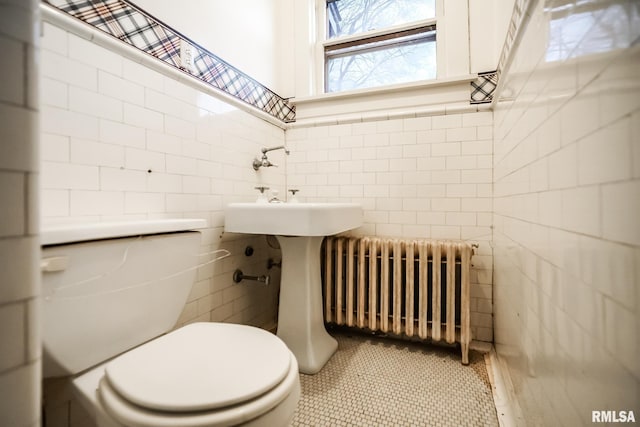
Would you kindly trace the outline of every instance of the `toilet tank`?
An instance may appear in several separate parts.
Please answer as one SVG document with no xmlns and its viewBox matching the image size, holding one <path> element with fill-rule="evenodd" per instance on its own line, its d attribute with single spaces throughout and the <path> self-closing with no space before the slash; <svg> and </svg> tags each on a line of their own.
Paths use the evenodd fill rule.
<svg viewBox="0 0 640 427">
<path fill-rule="evenodd" d="M 43 341 L 43 368 L 45 377 L 72 375 L 89 368 L 172 329 L 182 311 L 195 279 L 199 253 L 200 233 L 192 230 L 205 227 L 205 221 L 180 219 L 113 223 L 87 224 L 43 229 L 41 236 L 42 247 Z"/>
</svg>

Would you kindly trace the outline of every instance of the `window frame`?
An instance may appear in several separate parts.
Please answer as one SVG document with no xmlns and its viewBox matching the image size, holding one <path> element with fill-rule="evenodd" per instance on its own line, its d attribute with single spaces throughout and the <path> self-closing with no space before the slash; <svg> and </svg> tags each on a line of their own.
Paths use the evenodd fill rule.
<svg viewBox="0 0 640 427">
<path fill-rule="evenodd" d="M 317 33 L 318 47 L 316 55 L 316 74 L 318 78 L 316 82 L 317 93 L 341 93 L 339 92 L 327 92 L 328 84 L 327 78 L 328 72 L 328 57 L 327 52 L 337 50 L 343 47 L 354 47 L 367 44 L 372 41 L 385 39 L 390 40 L 409 34 L 427 34 L 431 32 L 435 32 L 433 37 L 436 44 L 436 76 L 434 80 L 439 78 L 441 72 L 440 59 L 441 55 L 438 40 L 438 28 L 437 24 L 442 6 L 442 0 L 436 0 L 436 16 L 431 18 L 359 33 L 357 34 L 328 38 L 328 25 L 326 13 L 326 0 L 316 0 Z M 388 84 L 355 90 L 374 90 L 386 87 Z M 391 42 L 389 46 L 395 45 L 400 46 L 402 42 L 395 44 Z M 355 51 L 366 51 L 366 49 L 360 50 L 356 48 Z M 425 80 L 416 80 L 419 82 Z"/>
</svg>

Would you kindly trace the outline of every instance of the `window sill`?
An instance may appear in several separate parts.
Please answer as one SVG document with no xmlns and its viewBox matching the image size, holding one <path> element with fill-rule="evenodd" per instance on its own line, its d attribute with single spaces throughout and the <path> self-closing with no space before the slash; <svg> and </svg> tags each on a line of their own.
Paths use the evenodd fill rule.
<svg viewBox="0 0 640 427">
<path fill-rule="evenodd" d="M 342 123 L 348 123 L 402 117 L 413 117 L 426 115 L 443 114 L 450 110 L 458 112 L 464 110 L 475 111 L 477 107 L 469 104 L 470 96 L 470 82 L 476 78 L 475 73 L 451 78 L 432 80 L 374 88 L 360 89 L 351 91 L 328 93 L 312 96 L 291 99 L 290 102 L 296 106 L 296 121 L 293 126 L 311 126 L 319 124 Z"/>
</svg>

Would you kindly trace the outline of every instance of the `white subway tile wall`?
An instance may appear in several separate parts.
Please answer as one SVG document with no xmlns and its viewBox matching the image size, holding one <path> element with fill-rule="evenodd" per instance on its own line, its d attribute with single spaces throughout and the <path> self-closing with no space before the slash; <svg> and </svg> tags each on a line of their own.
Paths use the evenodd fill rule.
<svg viewBox="0 0 640 427">
<path fill-rule="evenodd" d="M 112 52 L 52 24 L 44 23 L 41 87 L 43 91 L 42 136 L 42 214 L 44 223 L 78 222 L 166 217 L 190 217 L 206 219 L 210 228 L 203 233 L 202 253 L 223 248 L 232 250 L 232 257 L 216 264 L 204 267 L 178 325 L 198 320 L 235 321 L 269 327 L 275 322 L 277 289 L 258 290 L 246 285 L 235 286 L 231 279 L 232 271 L 239 266 L 260 271 L 266 269 L 266 259 L 272 251 L 260 238 L 229 236 L 222 237 L 224 204 L 236 200 L 250 200 L 255 197 L 253 187 L 262 184 L 284 191 L 284 168 L 254 172 L 250 163 L 262 146 L 280 145 L 284 144 L 284 130 Z M 243 246 L 253 244 L 260 260 L 245 259 Z M 274 162 L 278 163 L 278 153 L 274 153 Z M 212 257 L 203 255 L 202 262 Z"/>
<path fill-rule="evenodd" d="M 294 126 L 286 132 L 286 139 L 291 152 L 287 165 L 287 186 L 300 189 L 298 199 L 309 202 L 340 201 L 361 203 L 364 208 L 365 224 L 353 234 L 415 238 L 460 239 L 480 244 L 473 259 L 471 295 L 471 321 L 473 338 L 482 341 L 493 341 L 492 312 L 492 163 L 492 132 L 478 132 L 482 128 L 493 124 L 492 111 L 475 112 L 311 127 Z"/>
<path fill-rule="evenodd" d="M 4 56 L 0 64 L 0 169 L 0 269 L 2 273 L 0 285 L 0 376 L 0 418 L 3 425 L 39 426 L 40 422 L 41 365 L 39 307 L 40 283 L 39 273 L 38 210 L 38 137 L 35 131 L 38 120 L 37 62 L 38 42 L 32 29 L 37 15 L 38 1 L 3 3 L 0 19 L 0 47 Z"/>
<path fill-rule="evenodd" d="M 640 313 L 640 198 L 638 126 L 640 115 L 640 45 L 630 47 L 639 34 L 637 2 L 618 1 L 605 3 L 591 2 L 590 8 L 544 9 L 546 2 L 537 2 L 520 44 L 513 45 L 513 66 L 501 76 L 505 99 L 497 103 L 494 114 L 494 226 L 494 259 L 495 341 L 498 353 L 507 363 L 524 417 L 531 425 L 589 425 L 593 410 L 633 410 L 640 414 Z M 554 62 L 545 58 L 547 47 L 562 43 L 548 28 L 562 21 L 564 35 L 577 31 L 582 35 L 563 59 Z"/>
<path fill-rule="evenodd" d="M 355 201 L 365 206 L 365 224 L 354 233 L 368 235 L 469 240 L 480 245 L 473 259 L 471 298 L 473 339 L 492 342 L 496 312 L 496 341 L 500 355 L 506 359 L 527 419 L 552 424 L 586 424 L 593 409 L 638 409 L 640 368 L 637 362 L 640 260 L 640 150 L 637 143 L 640 114 L 637 70 L 640 48 L 571 57 L 556 64 L 544 61 L 546 39 L 535 34 L 550 25 L 539 1 L 522 40 L 513 46 L 514 61 L 502 76 L 502 92 L 514 95 L 491 111 L 463 112 L 452 110 L 440 115 L 314 126 L 293 124 L 286 132 L 232 106 L 45 22 L 41 60 L 41 216 L 48 222 L 91 221 L 169 217 L 198 217 L 209 221 L 202 237 L 202 264 L 178 325 L 200 320 L 236 322 L 269 327 L 275 320 L 277 289 L 232 284 L 231 273 L 238 267 L 251 274 L 265 272 L 267 256 L 280 256 L 263 238 L 222 235 L 226 202 L 253 200 L 256 185 L 267 185 L 285 194 L 288 188 L 298 188 L 301 201 Z M 13 255 L 0 258 L 6 281 L 31 285 L 0 287 L 0 325 L 16 325 L 0 329 L 4 343 L 17 345 L 0 357 L 0 389 L 17 384 L 37 395 L 38 332 L 36 322 L 37 271 L 28 276 L 9 259 L 27 259 L 37 253 L 35 204 L 38 193 L 34 162 L 35 144 L 24 143 L 33 136 L 24 131 L 35 118 L 30 88 L 17 90 L 25 72 L 18 67 L 9 69 L 0 88 L 0 136 L 6 143 L 0 146 L 0 216 L 0 252 Z M 637 39 L 638 24 L 633 2 L 608 2 L 605 10 L 593 14 L 593 29 L 608 16 L 625 16 L 617 37 L 630 41 Z M 0 45 L 16 64 L 28 64 L 28 39 L 0 34 Z M 282 167 L 252 171 L 251 161 L 261 148 L 287 142 L 292 154 L 270 153 L 271 160 Z M 48 416 L 62 417 L 79 410 L 57 401 L 47 408 Z M 208 252 L 221 248 L 229 249 L 231 256 L 211 265 Z M 38 397 L 19 405 L 11 401 L 15 413 L 37 406 Z M 247 259 L 243 250 L 250 243 L 259 255 Z M 269 271 L 277 284 L 279 271 Z M 572 14 L 560 11 L 558 20 Z"/>
</svg>

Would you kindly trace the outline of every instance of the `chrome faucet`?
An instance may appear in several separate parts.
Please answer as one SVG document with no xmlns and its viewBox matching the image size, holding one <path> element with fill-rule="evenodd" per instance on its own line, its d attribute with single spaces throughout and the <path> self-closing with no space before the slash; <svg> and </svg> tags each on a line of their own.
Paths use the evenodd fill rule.
<svg viewBox="0 0 640 427">
<path fill-rule="evenodd" d="M 255 158 L 254 159 L 252 164 L 255 171 L 259 170 L 260 167 L 276 167 L 279 165 L 271 163 L 267 156 L 267 152 L 280 149 L 284 150 L 285 154 L 289 155 L 290 152 L 285 145 L 281 145 L 283 146 L 279 146 L 268 148 L 264 147 L 261 149 L 262 155 L 261 159 Z"/>
</svg>

